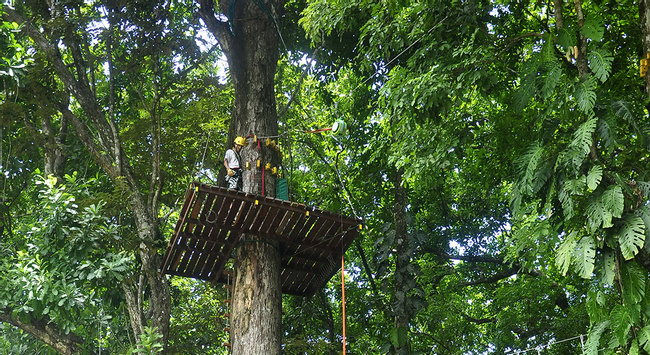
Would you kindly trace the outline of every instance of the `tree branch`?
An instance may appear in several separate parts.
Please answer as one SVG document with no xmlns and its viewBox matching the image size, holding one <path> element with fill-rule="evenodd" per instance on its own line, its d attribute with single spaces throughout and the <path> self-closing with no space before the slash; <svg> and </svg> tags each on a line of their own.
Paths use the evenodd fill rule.
<svg viewBox="0 0 650 355">
<path fill-rule="evenodd" d="M 61 354 L 78 354 L 82 352 L 80 346 L 83 342 L 79 336 L 72 332 L 66 333 L 62 330 L 54 323 L 50 321 L 49 317 L 44 317 L 40 319 L 31 318 L 27 323 L 17 318 L 11 317 L 12 309 L 5 309 L 0 315 L 0 321 L 10 324 L 32 335 L 36 338 L 53 348 Z"/>
<path fill-rule="evenodd" d="M 218 20 L 215 14 L 213 0 L 199 0 L 199 6 L 198 14 L 205 23 L 208 29 L 215 37 L 220 44 L 222 49 L 226 56 L 231 56 L 233 44 L 234 39 L 233 34 L 229 27 L 228 22 Z"/>
</svg>

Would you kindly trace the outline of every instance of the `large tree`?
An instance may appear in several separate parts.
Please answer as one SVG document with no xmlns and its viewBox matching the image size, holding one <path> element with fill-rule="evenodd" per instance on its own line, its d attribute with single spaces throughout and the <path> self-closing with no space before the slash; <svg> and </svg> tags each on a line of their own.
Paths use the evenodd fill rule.
<svg viewBox="0 0 650 355">
<path fill-rule="evenodd" d="M 149 325 L 165 344 L 170 326 L 170 295 L 168 279 L 158 272 L 164 239 L 160 229 L 161 205 L 173 206 L 175 198 L 165 201 L 164 193 L 169 189 L 176 194 L 194 170 L 198 151 L 192 144 L 185 146 L 179 138 L 183 132 L 196 132 L 205 112 L 199 113 L 198 120 L 192 120 L 191 102 L 210 91 L 175 89 L 179 81 L 195 78 L 186 75 L 213 52 L 201 53 L 194 37 L 196 30 L 191 20 L 192 12 L 177 2 L 120 3 L 96 1 L 83 3 L 61 2 L 34 2 L 2 7 L 3 24 L 14 24 L 25 38 L 29 38 L 39 60 L 29 71 L 36 74 L 30 79 L 28 95 L 16 95 L 13 102 L 5 101 L 5 107 L 21 107 L 27 125 L 34 132 L 35 140 L 44 151 L 44 172 L 61 176 L 72 169 L 97 168 L 113 187 L 106 190 L 97 189 L 96 194 L 112 200 L 114 219 L 120 226 L 125 241 L 122 247 L 135 256 L 134 268 L 120 281 L 122 292 L 110 291 L 125 303 L 134 340 L 145 334 Z M 59 325 L 43 314 L 32 313 L 32 324 L 16 322 L 17 310 L 4 310 L 10 312 L 2 319 L 26 330 L 38 324 L 52 328 Z M 33 333 L 44 341 L 58 333 Z M 216 123 L 220 112 L 206 106 Z M 66 352 L 76 352 L 80 347 L 73 341 Z M 210 80 L 209 73 L 201 80 L 218 89 Z M 74 158 L 76 164 L 66 168 L 65 162 Z M 78 152 L 82 146 L 86 153 Z"/>
<path fill-rule="evenodd" d="M 228 143 L 232 142 L 236 136 L 252 136 L 277 138 L 278 126 L 275 93 L 275 77 L 278 59 L 279 27 L 285 0 L 259 1 L 252 0 L 234 1 L 223 1 L 201 0 L 199 13 L 206 26 L 218 41 L 228 61 L 228 69 L 235 89 L 235 98 L 231 118 Z M 241 235 L 242 242 L 237 249 L 234 262 L 234 284 L 231 317 L 231 338 L 233 354 L 279 354 L 281 350 L 281 315 L 280 252 L 276 242 L 254 235 Z M 250 169 L 243 172 L 243 192 L 275 197 L 275 178 L 270 174 L 263 174 L 259 169 Z M 254 166 L 257 159 L 276 166 L 279 158 L 272 150 L 260 149 L 257 143 L 249 139 L 250 144 L 241 151 L 242 160 Z"/>
</svg>

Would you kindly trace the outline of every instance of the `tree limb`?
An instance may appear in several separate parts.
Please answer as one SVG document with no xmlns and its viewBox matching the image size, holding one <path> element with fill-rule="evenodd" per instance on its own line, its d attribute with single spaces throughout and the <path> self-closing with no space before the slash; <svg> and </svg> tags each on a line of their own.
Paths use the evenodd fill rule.
<svg viewBox="0 0 650 355">
<path fill-rule="evenodd" d="M 70 332 L 67 334 L 54 323 L 50 321 L 49 317 L 44 317 L 40 319 L 31 318 L 28 322 L 23 322 L 21 319 L 12 317 L 12 309 L 5 309 L 0 315 L 0 321 L 10 324 L 32 335 L 62 354 L 81 354 L 81 349 L 82 339 L 74 333 Z"/>
<path fill-rule="evenodd" d="M 227 21 L 219 21 L 215 15 L 214 6 L 214 0 L 199 0 L 199 7 L 198 14 L 205 23 L 208 29 L 215 37 L 220 44 L 223 51 L 227 56 L 231 56 L 234 39 L 232 31 L 230 29 Z"/>
</svg>

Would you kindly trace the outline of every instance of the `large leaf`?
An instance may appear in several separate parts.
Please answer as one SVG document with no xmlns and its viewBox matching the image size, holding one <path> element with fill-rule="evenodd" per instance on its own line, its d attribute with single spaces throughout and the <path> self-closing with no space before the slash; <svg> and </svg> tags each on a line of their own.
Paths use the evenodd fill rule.
<svg viewBox="0 0 650 355">
<path fill-rule="evenodd" d="M 645 240 L 645 225 L 641 217 L 634 214 L 628 214 L 622 221 L 623 225 L 619 233 L 619 242 L 621 249 L 621 253 L 626 260 L 632 259 L 639 251 L 643 247 Z"/>
<path fill-rule="evenodd" d="M 588 55 L 589 61 L 589 65 L 593 72 L 596 77 L 602 82 L 606 81 L 609 76 L 611 72 L 611 67 L 614 59 L 609 51 L 601 48 L 593 51 Z"/>
<path fill-rule="evenodd" d="M 517 165 L 521 175 L 523 175 L 520 179 L 524 193 L 532 193 L 533 185 L 533 180 L 539 163 L 544 151 L 542 146 L 539 142 L 535 142 L 528 148 L 526 152 L 518 161 Z"/>
<path fill-rule="evenodd" d="M 593 109 L 597 99 L 597 96 L 595 91 L 596 87 L 596 83 L 595 78 L 591 77 L 585 80 L 581 80 L 576 86 L 575 92 L 575 96 L 579 109 L 587 115 L 588 117 L 593 118 L 594 114 Z M 595 128 L 595 122 L 594 125 Z"/>
<path fill-rule="evenodd" d="M 625 305 L 617 304 L 612 310 L 610 314 L 611 326 L 620 344 L 626 344 L 626 339 L 632 326 L 638 321 L 638 312 L 633 305 Z"/>
<path fill-rule="evenodd" d="M 593 133 L 595 132 L 597 123 L 597 118 L 592 118 L 580 125 L 580 126 L 576 131 L 573 136 L 573 140 L 570 145 L 575 149 L 580 150 L 584 154 L 590 153 L 590 149 L 593 142 Z"/>
<path fill-rule="evenodd" d="M 643 220 L 645 226 L 646 236 L 647 237 L 650 232 L 650 205 L 644 205 L 635 211 L 636 215 Z"/>
<path fill-rule="evenodd" d="M 609 327 L 610 323 L 609 321 L 604 321 L 599 323 L 593 327 L 589 332 L 587 341 L 585 345 L 584 351 L 584 355 L 598 355 L 598 351 L 600 347 L 600 340 L 602 335 L 605 330 Z"/>
<path fill-rule="evenodd" d="M 587 16 L 580 30 L 582 34 L 594 41 L 600 41 L 602 38 L 605 30 L 602 19 L 596 14 L 591 14 Z"/>
<path fill-rule="evenodd" d="M 576 270 L 580 276 L 587 279 L 591 277 L 594 269 L 595 255 L 596 249 L 594 240 L 592 236 L 584 236 L 576 246 L 574 265 Z"/>
<path fill-rule="evenodd" d="M 602 142 L 603 142 L 607 152 L 611 153 L 618 144 L 615 128 L 614 119 L 610 120 L 609 116 L 606 118 L 601 118 L 598 122 L 597 130 Z"/>
<path fill-rule="evenodd" d="M 587 215 L 587 228 L 592 234 L 596 229 L 601 227 L 605 228 L 609 228 L 613 226 L 612 221 L 612 215 L 597 196 L 590 199 L 586 209 Z"/>
<path fill-rule="evenodd" d="M 605 207 L 613 216 L 613 217 L 620 218 L 622 215 L 624 207 L 624 196 L 621 187 L 616 185 L 613 185 L 608 187 L 606 191 L 603 193 L 602 200 Z"/>
<path fill-rule="evenodd" d="M 561 271 L 562 275 L 566 275 L 571 264 L 573 256 L 578 240 L 578 234 L 574 231 L 569 234 L 562 242 L 557 250 L 556 259 L 556 264 L 560 271 Z"/>
<path fill-rule="evenodd" d="M 646 326 L 642 328 L 638 331 L 638 335 L 637 337 L 639 344 L 646 352 L 650 352 L 650 325 L 646 325 Z"/>
<path fill-rule="evenodd" d="M 601 275 L 600 279 L 603 284 L 613 285 L 616 272 L 615 268 L 616 266 L 615 261 L 615 257 L 614 253 L 611 249 L 607 249 L 603 251 L 603 261 L 601 271 Z"/>
<path fill-rule="evenodd" d="M 587 185 L 589 189 L 594 190 L 597 188 L 601 181 L 603 173 L 603 169 L 602 166 L 597 165 L 593 165 L 590 169 L 587 176 Z"/>
<path fill-rule="evenodd" d="M 621 264 L 620 274 L 623 297 L 626 304 L 631 305 L 641 302 L 645 294 L 646 281 L 648 274 L 634 262 L 626 262 Z"/>
</svg>

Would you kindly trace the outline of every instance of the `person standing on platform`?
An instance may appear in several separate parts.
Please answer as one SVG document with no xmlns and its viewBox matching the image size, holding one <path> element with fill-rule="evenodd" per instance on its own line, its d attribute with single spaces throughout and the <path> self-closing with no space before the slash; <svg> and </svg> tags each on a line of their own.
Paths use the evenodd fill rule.
<svg viewBox="0 0 650 355">
<path fill-rule="evenodd" d="M 225 154 L 224 163 L 226 170 L 227 174 L 225 178 L 229 189 L 234 189 L 241 192 L 242 186 L 242 180 L 241 159 L 240 152 L 242 148 L 246 145 L 246 139 L 242 137 L 235 138 L 233 148 L 227 150 Z"/>
</svg>

